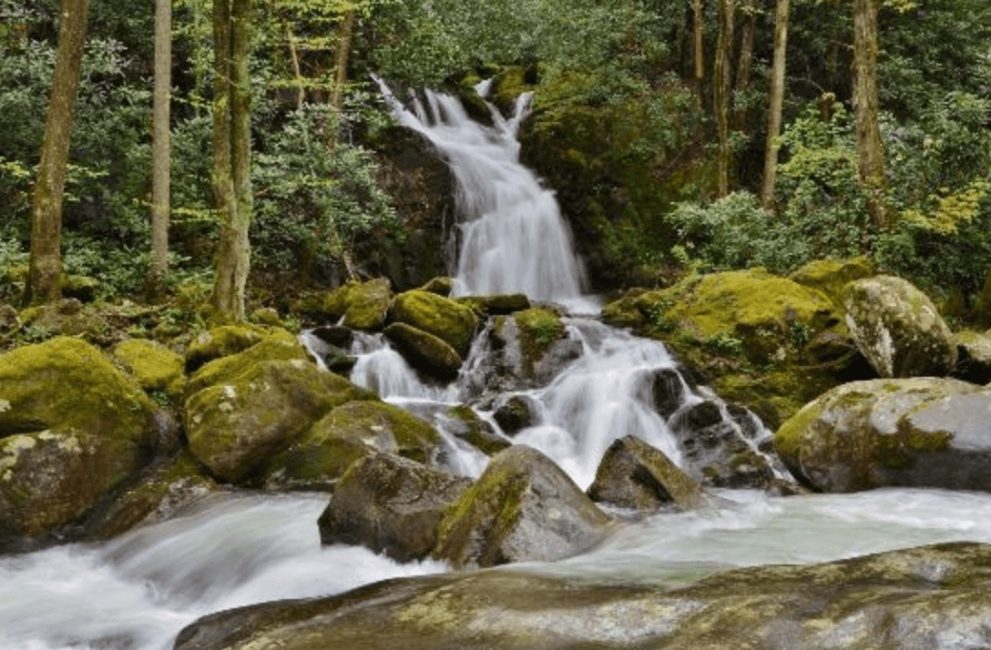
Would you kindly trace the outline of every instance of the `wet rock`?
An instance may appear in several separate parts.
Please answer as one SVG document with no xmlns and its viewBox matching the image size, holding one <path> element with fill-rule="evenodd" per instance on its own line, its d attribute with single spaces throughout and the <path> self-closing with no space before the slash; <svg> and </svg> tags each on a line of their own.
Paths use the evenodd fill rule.
<svg viewBox="0 0 991 650">
<path fill-rule="evenodd" d="M 487 455 L 492 455 L 510 446 L 511 442 L 499 435 L 489 423 L 479 417 L 471 407 L 464 405 L 449 408 L 445 414 L 445 430 L 463 440 Z"/>
<path fill-rule="evenodd" d="M 507 315 L 530 309 L 531 305 L 529 298 L 523 294 L 502 294 L 487 296 L 473 296 L 457 299 L 462 303 L 473 307 L 487 315 Z"/>
<path fill-rule="evenodd" d="M 249 480 L 270 456 L 284 449 L 333 408 L 356 399 L 367 399 L 372 396 L 339 376 L 321 371 L 309 361 L 296 359 L 289 361 L 267 361 L 253 366 L 221 383 L 211 385 L 193 394 L 185 403 L 185 423 L 190 451 L 217 476 L 234 483 Z"/>
<path fill-rule="evenodd" d="M 471 481 L 429 468 L 421 464 L 389 454 L 376 454 L 355 462 L 343 476 L 337 486 L 330 504 L 318 520 L 322 544 L 363 545 L 379 553 L 384 553 L 400 563 L 426 558 L 436 544 L 437 530 L 446 508 L 460 499 L 471 485 Z"/>
<path fill-rule="evenodd" d="M 533 398 L 525 395 L 513 395 L 504 400 L 496 409 L 493 416 L 504 433 L 511 436 L 516 434 L 522 430 L 535 425 L 539 414 L 539 407 Z"/>
<path fill-rule="evenodd" d="M 335 346 L 342 349 L 349 349 L 352 343 L 354 335 L 350 328 L 342 326 L 331 325 L 318 327 L 311 330 L 311 334 L 329 345 Z"/>
<path fill-rule="evenodd" d="M 406 324 L 430 334 L 446 342 L 462 357 L 467 355 L 479 323 L 478 319 L 472 309 L 456 302 L 435 294 L 419 290 L 415 290 L 398 295 L 390 308 L 390 319 L 394 322 Z"/>
<path fill-rule="evenodd" d="M 429 424 L 398 407 L 375 400 L 364 399 L 347 403 L 335 408 L 268 461 L 263 474 L 265 487 L 272 489 L 332 489 L 351 464 L 361 458 L 377 452 L 385 452 L 411 459 L 420 463 L 432 463 L 439 453 L 442 438 Z"/>
<path fill-rule="evenodd" d="M 439 276 L 430 280 L 419 289 L 445 297 L 449 297 L 453 290 L 454 282 L 453 278 L 446 276 Z"/>
<path fill-rule="evenodd" d="M 668 418 L 676 412 L 682 405 L 687 395 L 686 385 L 680 373 L 672 368 L 665 368 L 656 371 L 651 379 L 651 392 L 655 409 L 663 418 Z"/>
<path fill-rule="evenodd" d="M 723 572 L 686 587 L 583 581 L 504 570 L 493 570 L 391 580 L 337 596 L 262 604 L 209 615 L 180 632 L 176 650 L 217 650 L 236 647 L 353 648 L 386 646 L 400 638 L 407 650 L 477 647 L 523 650 L 535 648 L 664 648 L 668 650 L 714 650 L 728 648 L 841 650 L 879 648 L 898 650 L 953 650 L 991 646 L 987 622 L 991 615 L 991 545 L 959 543 L 890 552 L 820 565 L 756 567 Z"/>
<path fill-rule="evenodd" d="M 905 280 L 890 276 L 877 276 L 855 282 L 846 287 L 844 297 L 847 324 L 859 348 L 881 377 L 904 377 L 945 376 L 951 371 L 957 361 L 957 350 L 951 332 L 928 297 Z"/>
<path fill-rule="evenodd" d="M 145 391 L 167 391 L 171 394 L 178 395 L 182 393 L 184 376 L 184 361 L 183 357 L 162 345 L 152 341 L 141 339 L 129 339 L 118 344 L 113 351 L 113 356 L 138 382 Z"/>
<path fill-rule="evenodd" d="M 445 341 L 434 335 L 404 323 L 394 323 L 385 328 L 385 334 L 404 358 L 415 368 L 429 377 L 445 382 L 450 382 L 457 378 L 463 361 L 458 352 Z"/>
<path fill-rule="evenodd" d="M 440 526 L 434 556 L 458 566 L 474 565 L 489 566 L 518 561 L 552 561 L 578 553 L 601 539 L 610 520 L 573 482 L 561 469 L 539 451 L 517 444 L 494 456 L 482 476 L 446 515 Z"/>
<path fill-rule="evenodd" d="M 329 371 L 346 376 L 348 375 L 357 363 L 357 357 L 352 356 L 340 349 L 331 347 L 323 357 L 323 362 Z"/>
<path fill-rule="evenodd" d="M 594 501 L 608 503 L 615 506 L 640 510 L 654 510 L 671 503 L 684 510 L 699 508 L 707 502 L 700 485 L 681 470 L 662 452 L 636 437 L 626 436 L 613 442 L 606 452 L 598 468 L 595 480 L 588 490 L 588 494 Z"/>
<path fill-rule="evenodd" d="M 958 353 L 958 362 L 952 373 L 954 377 L 977 384 L 986 384 L 991 382 L 991 336 L 971 331 L 965 331 L 955 334 L 954 339 Z"/>
<path fill-rule="evenodd" d="M 917 378 L 856 382 L 836 388 L 808 405 L 781 427 L 775 435 L 775 449 L 794 475 L 811 488 L 827 492 L 850 492 L 889 486 L 922 487 L 990 491 L 991 487 L 991 431 L 986 425 L 991 406 L 991 391 L 953 379 Z"/>
</svg>

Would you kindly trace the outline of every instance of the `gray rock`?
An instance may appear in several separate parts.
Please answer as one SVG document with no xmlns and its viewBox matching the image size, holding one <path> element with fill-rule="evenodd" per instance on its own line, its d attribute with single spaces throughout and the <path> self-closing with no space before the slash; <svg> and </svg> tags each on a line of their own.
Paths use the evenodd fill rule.
<svg viewBox="0 0 991 650">
<path fill-rule="evenodd" d="M 394 323 L 385 328 L 385 334 L 409 364 L 427 376 L 446 382 L 456 379 L 463 361 L 461 355 L 445 341 L 429 333 L 404 323 Z"/>
<path fill-rule="evenodd" d="M 991 382 L 991 336 L 973 331 L 965 331 L 955 334 L 954 339 L 958 352 L 958 363 L 953 373 L 954 377 L 977 384 L 986 384 Z"/>
<path fill-rule="evenodd" d="M 613 442 L 605 454 L 598 468 L 595 480 L 588 490 L 588 494 L 594 501 L 608 503 L 616 506 L 641 510 L 654 510 L 671 503 L 684 511 L 704 506 L 707 500 L 699 484 L 680 469 L 662 452 L 636 437 L 627 436 Z"/>
</svg>

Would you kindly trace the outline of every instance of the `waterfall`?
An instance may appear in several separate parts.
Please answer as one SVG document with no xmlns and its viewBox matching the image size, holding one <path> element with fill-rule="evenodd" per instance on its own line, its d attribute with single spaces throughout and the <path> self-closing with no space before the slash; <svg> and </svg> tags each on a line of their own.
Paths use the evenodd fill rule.
<svg viewBox="0 0 991 650">
<path fill-rule="evenodd" d="M 461 218 L 456 269 L 455 295 L 485 295 L 523 292 L 533 299 L 567 304 L 580 299 L 586 284 L 581 263 L 574 254 L 570 234 L 553 192 L 543 187 L 534 173 L 520 163 L 517 132 L 530 107 L 531 95 L 523 94 L 516 103 L 513 115 L 507 120 L 489 103 L 494 126 L 488 127 L 470 118 L 459 100 L 452 96 L 427 90 L 422 100 L 414 95 L 411 109 L 405 108 L 383 81 L 377 80 L 386 99 L 400 123 L 420 133 L 430 141 L 449 162 L 457 184 L 457 203 Z"/>
</svg>

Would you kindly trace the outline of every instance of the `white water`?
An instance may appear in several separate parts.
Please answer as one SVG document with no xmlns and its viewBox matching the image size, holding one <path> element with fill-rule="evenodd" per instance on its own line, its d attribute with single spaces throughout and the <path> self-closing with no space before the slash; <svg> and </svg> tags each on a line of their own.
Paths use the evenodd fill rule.
<svg viewBox="0 0 991 650">
<path fill-rule="evenodd" d="M 455 295 L 484 295 L 523 292 L 533 299 L 567 303 L 581 298 L 585 282 L 581 264 L 572 251 L 571 237 L 553 193 L 541 185 L 535 174 L 519 162 L 520 146 L 515 135 L 529 107 L 530 95 L 520 96 L 511 119 L 505 119 L 490 105 L 494 126 L 487 127 L 469 117 L 459 100 L 451 96 L 424 90 L 425 102 L 415 97 L 410 110 L 397 100 L 385 84 L 378 81 L 399 122 L 427 137 L 449 162 L 458 186 L 457 201 L 461 217 Z M 479 89 L 487 92 L 487 86 L 480 85 Z"/>
</svg>

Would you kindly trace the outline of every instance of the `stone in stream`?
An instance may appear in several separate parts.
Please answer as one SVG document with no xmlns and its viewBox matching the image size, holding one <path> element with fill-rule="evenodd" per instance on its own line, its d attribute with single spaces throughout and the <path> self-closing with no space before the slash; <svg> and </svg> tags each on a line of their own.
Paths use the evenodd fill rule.
<svg viewBox="0 0 991 650">
<path fill-rule="evenodd" d="M 877 276 L 848 284 L 844 292 L 844 304 L 846 311 L 846 322 L 860 350 L 882 378 L 897 377 L 946 376 L 953 368 L 957 359 L 957 348 L 950 330 L 929 298 L 907 281 L 891 276 Z"/>
<path fill-rule="evenodd" d="M 454 279 L 447 276 L 438 276 L 430 280 L 420 287 L 420 290 L 439 295 L 443 297 L 448 297 L 452 293 L 454 285 Z"/>
<path fill-rule="evenodd" d="M 447 343 L 462 357 L 467 355 L 480 321 L 472 309 L 447 298 L 421 290 L 412 290 L 396 296 L 389 310 L 389 319 L 395 323 L 403 323 L 433 335 Z"/>
<path fill-rule="evenodd" d="M 404 323 L 393 323 L 386 328 L 384 333 L 410 365 L 427 376 L 445 382 L 453 381 L 457 377 L 463 362 L 462 358 L 455 349 L 442 339 L 427 332 Z"/>
<path fill-rule="evenodd" d="M 813 489 L 826 492 L 849 492 L 892 486 L 991 491 L 991 391 L 953 379 L 916 378 L 877 380 L 851 383 L 834 389 L 808 405 L 781 427 L 775 435 L 775 448 L 786 465 L 797 478 Z"/>
<path fill-rule="evenodd" d="M 487 455 L 492 455 L 508 447 L 513 443 L 499 435 L 489 423 L 478 416 L 472 408 L 464 404 L 449 408 L 444 415 L 446 423 L 445 430 L 463 440 Z"/>
<path fill-rule="evenodd" d="M 536 450 L 522 445 L 515 445 L 494 456 L 483 474 L 461 499 L 449 509 L 439 528 L 437 544 L 433 554 L 435 558 L 448 561 L 455 566 L 488 566 L 521 561 L 553 561 L 579 553 L 602 539 L 610 521 L 555 463 Z"/>
<path fill-rule="evenodd" d="M 336 648 L 370 649 L 400 645 L 406 650 L 497 648 L 501 650 L 531 650 L 535 648 L 663 648 L 667 650 L 716 650 L 746 648 L 753 650 L 839 650 L 884 648 L 894 650 L 954 650 L 991 647 L 991 589 L 991 545 L 957 543 L 895 551 L 823 564 L 756 567 L 726 571 L 682 587 L 570 578 L 504 569 L 389 580 L 336 596 L 266 603 L 208 615 L 184 629 L 177 638 L 175 650 L 220 650 L 230 648 Z"/>
<path fill-rule="evenodd" d="M 523 294 L 500 294 L 487 296 L 470 296 L 456 299 L 461 303 L 476 308 L 483 313 L 490 316 L 497 315 L 507 315 L 530 309 L 531 303 L 528 297 Z"/>
<path fill-rule="evenodd" d="M 513 395 L 501 401 L 495 410 L 493 417 L 506 435 L 512 436 L 529 427 L 535 425 L 539 411 L 539 406 L 533 398 L 526 395 Z"/>
<path fill-rule="evenodd" d="M 676 412 L 684 402 L 687 395 L 685 383 L 680 373 L 673 368 L 664 368 L 654 372 L 651 381 L 651 392 L 655 409 L 664 419 L 668 418 Z"/>
<path fill-rule="evenodd" d="M 472 483 L 469 479 L 454 476 L 391 454 L 379 453 L 354 462 L 339 482 L 330 503 L 318 521 L 322 544 L 363 545 L 378 553 L 384 553 L 398 562 L 409 562 L 427 557 L 436 544 L 438 526 L 446 508 L 460 499 Z"/>
<path fill-rule="evenodd" d="M 344 326 L 330 325 L 315 328 L 311 330 L 311 334 L 329 345 L 337 347 L 345 350 L 350 347 L 354 337 L 353 330 Z"/>
<path fill-rule="evenodd" d="M 707 499 L 698 483 L 682 471 L 662 452 L 635 436 L 626 436 L 613 442 L 606 452 L 598 468 L 595 480 L 588 490 L 589 496 L 595 501 L 620 507 L 641 510 L 655 510 L 671 503 L 683 510 L 690 510 L 706 505 Z"/>
</svg>

